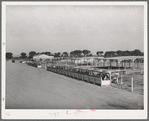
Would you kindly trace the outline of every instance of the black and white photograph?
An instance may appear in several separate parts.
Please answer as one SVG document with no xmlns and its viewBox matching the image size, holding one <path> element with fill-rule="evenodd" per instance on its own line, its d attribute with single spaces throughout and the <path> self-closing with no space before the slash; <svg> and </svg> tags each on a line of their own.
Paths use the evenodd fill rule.
<svg viewBox="0 0 149 121">
<path fill-rule="evenodd" d="M 2 80 L 2 92 L 1 96 L 2 102 L 2 118 L 5 119 L 147 119 L 147 108 L 148 104 L 147 97 L 147 79 L 147 67 L 148 69 L 147 56 L 148 52 L 147 47 L 147 2 L 70 2 L 40 2 L 26 1 L 20 2 L 2 2 L 2 39 L 1 43 L 2 51 Z"/>
</svg>

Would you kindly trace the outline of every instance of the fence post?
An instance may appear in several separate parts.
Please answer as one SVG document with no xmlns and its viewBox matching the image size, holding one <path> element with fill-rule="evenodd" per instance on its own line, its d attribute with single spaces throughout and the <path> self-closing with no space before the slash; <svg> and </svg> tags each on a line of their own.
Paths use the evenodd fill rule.
<svg viewBox="0 0 149 121">
<path fill-rule="evenodd" d="M 131 79 L 131 92 L 133 92 L 133 76 Z"/>
<path fill-rule="evenodd" d="M 102 86 L 102 76 L 101 78 L 101 88 Z"/>
<path fill-rule="evenodd" d="M 120 85 L 121 83 L 121 90 L 122 88 L 123 81 L 122 78 L 122 74 L 121 76 L 121 80 Z"/>
<path fill-rule="evenodd" d="M 45 68 L 47 71 L 47 63 L 45 63 Z"/>
<path fill-rule="evenodd" d="M 118 80 L 119 76 L 118 75 L 116 81 L 118 85 Z"/>
</svg>

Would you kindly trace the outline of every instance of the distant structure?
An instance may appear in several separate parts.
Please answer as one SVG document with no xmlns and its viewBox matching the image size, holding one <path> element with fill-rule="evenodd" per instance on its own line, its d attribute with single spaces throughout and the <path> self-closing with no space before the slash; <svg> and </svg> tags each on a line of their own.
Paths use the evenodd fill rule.
<svg viewBox="0 0 149 121">
<path fill-rule="evenodd" d="M 143 62 L 144 60 L 144 56 L 130 56 L 114 57 L 100 57 L 96 56 L 98 57 L 94 56 L 95 57 L 91 56 L 93 57 L 71 57 L 61 58 L 63 57 L 53 58 L 52 60 L 54 63 L 59 62 L 64 62 L 64 61 L 69 63 L 70 62 L 74 63 L 76 65 L 85 65 L 83 64 L 88 65 L 97 66 L 101 66 L 101 65 L 105 67 L 107 66 L 112 67 L 112 66 L 119 67 L 127 68 L 134 67 L 135 64 L 137 68 L 139 67 L 139 63 Z"/>
<path fill-rule="evenodd" d="M 40 54 L 33 56 L 33 60 L 40 61 L 42 60 L 43 61 L 48 59 L 51 60 L 55 57 L 54 56 L 50 56 L 43 54 Z"/>
</svg>

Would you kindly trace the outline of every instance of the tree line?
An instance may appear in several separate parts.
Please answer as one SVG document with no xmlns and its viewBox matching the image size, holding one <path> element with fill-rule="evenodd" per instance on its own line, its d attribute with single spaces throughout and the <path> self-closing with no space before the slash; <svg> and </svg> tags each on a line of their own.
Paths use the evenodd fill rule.
<svg viewBox="0 0 149 121">
<path fill-rule="evenodd" d="M 104 57 L 110 57 L 123 56 L 144 56 L 144 52 L 142 52 L 138 49 L 136 49 L 132 51 L 125 50 L 127 51 L 120 51 L 122 50 L 114 51 L 109 51 L 105 52 Z"/>
<path fill-rule="evenodd" d="M 33 56 L 40 54 L 44 54 L 49 56 L 60 57 L 69 57 L 67 56 L 74 57 L 88 57 L 93 56 L 90 50 L 76 50 L 72 51 L 70 53 L 66 52 L 58 52 L 53 54 L 50 52 L 41 52 L 41 53 L 33 51 L 29 52 L 28 56 L 29 55 L 28 57 L 27 54 L 24 52 L 21 53 L 19 58 L 23 58 L 21 59 L 28 58 L 33 58 Z M 97 56 L 102 57 L 109 57 L 124 56 L 144 56 L 144 52 L 142 52 L 138 49 L 136 49 L 132 51 L 125 50 L 127 51 L 117 50 L 119 51 L 106 51 L 105 53 L 102 51 L 97 51 L 96 54 Z M 13 53 L 9 52 L 7 52 L 6 55 L 6 59 L 10 59 L 13 58 Z"/>
</svg>

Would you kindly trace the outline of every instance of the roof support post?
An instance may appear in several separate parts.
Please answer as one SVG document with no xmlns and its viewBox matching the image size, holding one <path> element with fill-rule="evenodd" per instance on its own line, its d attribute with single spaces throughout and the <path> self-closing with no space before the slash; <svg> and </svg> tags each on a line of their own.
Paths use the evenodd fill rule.
<svg viewBox="0 0 149 121">
<path fill-rule="evenodd" d="M 110 68 L 111 66 L 111 60 L 109 58 L 110 64 Z"/>
<path fill-rule="evenodd" d="M 105 68 L 105 65 L 106 59 L 103 59 L 103 65 Z"/>
<path fill-rule="evenodd" d="M 131 60 L 133 61 L 133 70 L 134 68 L 135 63 L 134 62 L 136 60 Z"/>
<path fill-rule="evenodd" d="M 118 65 L 120 71 L 120 68 L 121 60 L 118 60 Z"/>
<path fill-rule="evenodd" d="M 137 69 L 139 66 L 138 65 L 139 61 L 140 60 L 136 59 L 137 65 Z"/>
<path fill-rule="evenodd" d="M 116 67 L 118 67 L 118 60 L 114 60 L 116 61 Z"/>
<path fill-rule="evenodd" d="M 126 60 L 124 60 L 124 67 L 126 70 Z"/>
<path fill-rule="evenodd" d="M 123 61 L 121 61 L 121 67 L 123 67 Z"/>
<path fill-rule="evenodd" d="M 103 67 L 105 67 L 105 61 L 103 61 Z"/>
<path fill-rule="evenodd" d="M 101 60 L 98 61 L 98 66 L 101 66 Z"/>
<path fill-rule="evenodd" d="M 130 67 L 130 61 L 132 60 L 129 60 L 129 69 Z"/>
</svg>

